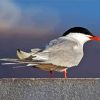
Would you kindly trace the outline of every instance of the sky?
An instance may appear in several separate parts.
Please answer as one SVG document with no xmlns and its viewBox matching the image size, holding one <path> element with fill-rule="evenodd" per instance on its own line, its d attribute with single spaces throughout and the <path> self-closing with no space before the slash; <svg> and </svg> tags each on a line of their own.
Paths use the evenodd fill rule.
<svg viewBox="0 0 100 100">
<path fill-rule="evenodd" d="M 100 36 L 100 7 L 100 1 L 98 0 L 0 0 L 0 58 L 7 57 L 16 57 L 16 49 L 20 48 L 21 49 L 29 52 L 31 48 L 39 47 L 40 48 L 44 48 L 46 44 L 47 45 L 49 41 L 60 36 L 67 30 L 72 27 L 79 26 L 87 28 L 95 35 Z M 76 67 L 69 69 L 69 73 L 68 76 L 71 77 L 100 77 L 100 72 L 99 74 L 100 69 L 99 58 L 100 60 L 99 54 L 100 56 L 100 43 L 93 41 L 94 42 L 87 43 L 84 47 L 85 56 L 84 57 L 78 67 Z M 13 69 L 12 66 L 0 66 L 0 77 L 47 77 L 48 73 L 37 69 L 29 68 L 21 68 Z M 63 77 L 63 73 L 55 73 L 55 77 Z"/>
</svg>

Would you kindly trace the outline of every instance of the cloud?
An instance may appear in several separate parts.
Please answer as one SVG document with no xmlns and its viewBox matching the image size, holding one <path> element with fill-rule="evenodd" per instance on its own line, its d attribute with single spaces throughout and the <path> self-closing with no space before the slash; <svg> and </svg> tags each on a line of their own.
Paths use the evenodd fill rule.
<svg viewBox="0 0 100 100">
<path fill-rule="evenodd" d="M 39 6 L 41 5 L 33 6 L 33 4 L 30 8 L 29 6 L 24 9 L 21 9 L 23 8 L 17 6 L 13 1 L 14 0 L 7 0 L 3 1 L 4 0 L 0 1 L 0 31 L 4 30 L 4 31 L 9 29 L 11 32 L 5 32 L 5 34 L 8 33 L 7 34 L 11 33 L 15 34 L 13 33 L 26 34 L 36 34 L 34 35 L 40 34 L 38 35 L 48 34 L 48 32 L 50 32 L 54 30 L 59 26 L 60 20 L 59 14 L 53 9 L 47 7 Z"/>
<path fill-rule="evenodd" d="M 19 20 L 20 16 L 20 9 L 10 0 L 0 0 L 0 31 L 4 30 L 4 31 L 13 27 L 15 23 Z"/>
<path fill-rule="evenodd" d="M 60 18 L 58 13 L 52 9 L 50 8 L 38 6 L 36 7 L 31 7 L 26 9 L 22 11 L 20 19 L 17 23 L 16 26 L 17 31 L 19 31 L 18 33 L 22 34 L 26 34 L 26 35 L 30 34 L 33 35 L 31 34 L 37 35 L 41 35 L 45 34 L 44 35 L 49 33 L 50 31 L 52 34 L 52 30 L 53 31 L 59 26 L 60 22 Z"/>
</svg>

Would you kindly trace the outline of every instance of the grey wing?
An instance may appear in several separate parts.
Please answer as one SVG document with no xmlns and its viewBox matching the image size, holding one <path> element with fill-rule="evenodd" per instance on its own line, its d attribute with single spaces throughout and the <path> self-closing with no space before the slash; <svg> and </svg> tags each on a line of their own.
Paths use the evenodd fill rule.
<svg viewBox="0 0 100 100">
<path fill-rule="evenodd" d="M 15 65 L 11 68 L 20 68 L 28 66 L 29 67 L 30 66 L 34 68 L 38 68 L 46 71 L 52 71 L 50 70 L 55 71 L 60 71 L 64 69 L 65 68 L 62 68 L 58 66 L 54 65 L 50 63 L 41 62 L 28 60 L 12 59 L 8 58 L 3 58 L 5 59 L 0 59 L 2 61 L 7 61 L 7 63 L 5 62 L 0 64 L 3 65 Z M 24 64 L 24 65 L 23 66 L 23 64 Z M 26 64 L 26 65 L 25 66 L 25 64 Z"/>
<path fill-rule="evenodd" d="M 47 44 L 46 49 L 50 47 L 54 46 L 66 40 L 62 37 L 55 39 L 50 41 L 48 45 Z"/>
<path fill-rule="evenodd" d="M 33 55 L 33 57 L 34 55 L 33 60 L 42 60 L 47 62 L 49 60 L 49 56 L 50 52 L 51 52 L 53 51 L 48 50 L 54 46 L 59 44 L 60 43 L 64 42 L 65 41 L 63 37 L 59 37 L 61 38 L 55 39 L 53 40 L 49 42 L 50 43 L 46 46 L 45 50 L 44 50 L 40 52 L 38 52 L 38 53 Z"/>
<path fill-rule="evenodd" d="M 21 65 L 28 66 L 32 66 L 37 67 L 37 66 L 42 64 L 46 64 L 46 63 L 42 61 L 31 60 L 27 60 L 23 59 L 25 60 L 18 59 L 4 58 L 2 59 L 0 59 L 1 62 L 2 60 L 1 65 L 15 65 L 20 66 Z"/>
<path fill-rule="evenodd" d="M 50 63 L 61 66 L 65 66 L 69 67 L 73 66 L 78 65 L 78 64 L 83 56 L 83 52 L 79 52 L 82 51 L 79 47 L 80 47 L 78 43 L 74 40 L 69 38 L 68 39 L 64 39 L 60 38 L 62 39 L 58 39 L 56 43 L 57 44 L 55 44 L 51 46 L 47 46 L 49 47 L 45 50 L 49 51 L 49 63 Z"/>
<path fill-rule="evenodd" d="M 28 53 L 28 52 L 23 51 L 19 49 L 17 51 L 17 55 L 18 59 L 12 59 L 8 58 L 0 59 L 0 60 L 5 61 L 9 61 L 6 63 L 2 63 L 6 65 L 7 64 L 36 64 L 45 63 L 49 63 L 47 62 L 49 58 L 49 53 L 50 53 L 47 48 L 47 51 L 46 48 L 43 52 L 42 50 L 38 48 L 35 48 L 30 50 L 32 51 Z M 49 43 L 48 47 L 51 47 L 55 44 L 57 44 L 63 40 L 63 39 L 58 38 L 58 39 L 53 40 Z M 9 62 L 11 63 L 8 63 Z"/>
<path fill-rule="evenodd" d="M 2 61 L 4 61 L 0 64 L 3 65 L 14 65 L 13 68 L 21 68 L 26 66 L 30 67 L 29 66 L 34 68 L 38 68 L 46 71 L 50 71 L 51 69 L 55 69 L 58 67 L 54 66 L 53 68 L 52 64 L 46 63 L 42 61 L 26 60 L 25 59 L 23 60 L 17 59 L 5 58 L 4 59 L 0 59 Z"/>
</svg>

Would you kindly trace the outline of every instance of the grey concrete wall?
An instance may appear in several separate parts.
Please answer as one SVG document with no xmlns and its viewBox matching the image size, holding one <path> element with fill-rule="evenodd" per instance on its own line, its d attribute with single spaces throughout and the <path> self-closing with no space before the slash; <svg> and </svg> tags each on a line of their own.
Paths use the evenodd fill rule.
<svg viewBox="0 0 100 100">
<path fill-rule="evenodd" d="M 24 79 L 13 79 L 9 78 L 11 79 L 0 79 L 0 100 L 100 100 L 100 79 L 58 79 L 60 78 L 56 79 L 55 78 L 53 79 L 36 79 L 32 78 Z"/>
</svg>

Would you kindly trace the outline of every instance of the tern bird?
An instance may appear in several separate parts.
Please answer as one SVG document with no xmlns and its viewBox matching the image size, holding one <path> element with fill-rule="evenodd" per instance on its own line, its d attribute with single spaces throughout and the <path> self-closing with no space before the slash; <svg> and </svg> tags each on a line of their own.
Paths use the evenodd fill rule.
<svg viewBox="0 0 100 100">
<path fill-rule="evenodd" d="M 97 37 L 92 34 L 88 29 L 81 27 L 74 27 L 68 30 L 60 37 L 51 41 L 50 42 L 47 47 L 43 50 L 39 49 L 40 48 L 31 49 L 31 52 L 28 53 L 23 51 L 19 49 L 17 51 L 17 55 L 18 59 L 12 59 L 8 58 L 0 59 L 4 61 L 9 61 L 9 63 L 2 63 L 5 64 L 26 64 L 26 66 L 31 66 L 35 68 L 39 68 L 43 70 L 48 71 L 52 74 L 52 71 L 64 72 L 64 76 L 66 79 L 67 75 L 66 76 L 67 72 L 66 70 L 71 67 L 78 66 L 78 65 L 83 57 L 84 54 L 83 49 L 84 43 L 86 43 L 88 41 L 93 40 L 100 41 L 100 37 Z"/>
</svg>

